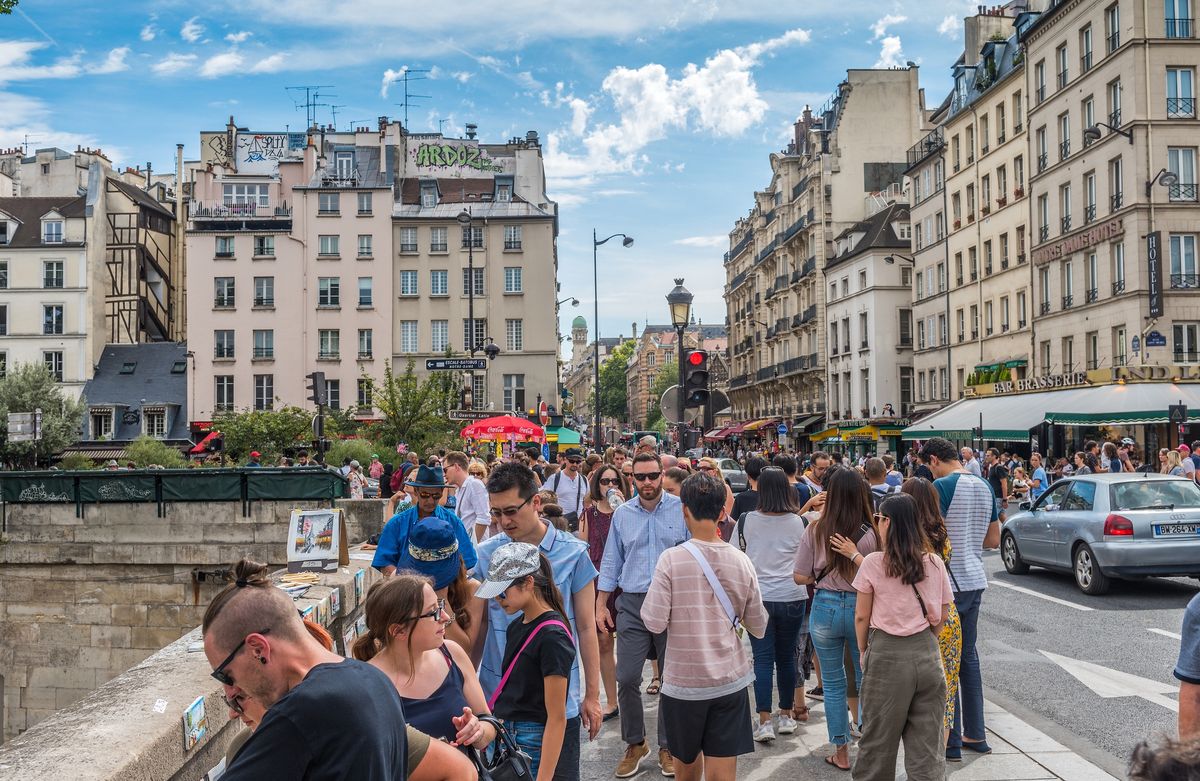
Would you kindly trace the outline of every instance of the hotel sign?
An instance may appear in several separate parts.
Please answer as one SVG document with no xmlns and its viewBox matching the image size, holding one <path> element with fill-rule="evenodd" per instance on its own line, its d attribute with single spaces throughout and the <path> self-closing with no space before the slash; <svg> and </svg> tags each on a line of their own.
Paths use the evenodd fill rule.
<svg viewBox="0 0 1200 781">
<path fill-rule="evenodd" d="M 1077 252 L 1108 241 L 1122 235 L 1124 231 L 1123 218 L 1118 217 L 1039 248 L 1033 251 L 1033 260 L 1035 264 L 1062 258 Z"/>
</svg>

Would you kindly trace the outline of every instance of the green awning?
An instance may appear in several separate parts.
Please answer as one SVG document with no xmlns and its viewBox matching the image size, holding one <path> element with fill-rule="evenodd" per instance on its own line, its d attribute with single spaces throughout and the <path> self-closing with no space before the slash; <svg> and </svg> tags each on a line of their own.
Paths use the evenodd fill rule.
<svg viewBox="0 0 1200 781">
<path fill-rule="evenodd" d="M 564 427 L 559 427 L 549 426 L 545 428 L 546 437 L 557 437 L 557 444 L 561 446 L 564 445 L 578 445 L 581 441 L 581 437 L 580 433 L 572 429 Z"/>
<path fill-rule="evenodd" d="M 969 440 L 973 438 L 973 429 L 982 425 L 984 440 L 1010 442 L 1028 442 L 1030 429 L 1040 424 L 1044 419 L 1043 407 L 1035 402 L 1032 397 L 1049 394 L 1015 394 L 961 399 L 930 415 L 903 430 L 902 440 L 921 440 L 936 436 L 951 440 Z"/>
</svg>

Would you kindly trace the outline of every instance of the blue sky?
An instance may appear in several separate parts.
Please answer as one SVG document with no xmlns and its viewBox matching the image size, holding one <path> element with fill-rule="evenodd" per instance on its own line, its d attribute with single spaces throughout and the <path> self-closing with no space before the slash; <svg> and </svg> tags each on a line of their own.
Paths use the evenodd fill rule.
<svg viewBox="0 0 1200 781">
<path fill-rule="evenodd" d="M 183 141 L 188 158 L 198 156 L 198 131 L 221 128 L 232 112 L 239 124 L 262 130 L 304 127 L 288 85 L 329 85 L 322 102 L 337 105 L 337 126 L 403 115 L 403 86 L 392 79 L 406 67 L 431 70 L 411 91 L 431 97 L 412 100 L 410 127 L 460 135 L 466 122 L 477 122 L 481 139 L 494 143 L 536 129 L 544 140 L 550 195 L 561 203 L 559 278 L 563 296 L 579 297 L 582 306 L 562 308 L 564 334 L 576 313 L 592 319 L 591 231 L 628 233 L 637 239 L 631 250 L 613 242 L 601 248 L 601 327 L 604 335 L 629 334 L 632 322 L 664 322 L 672 276 L 683 276 L 696 298 L 696 317 L 711 323 L 724 322 L 722 256 L 730 227 L 751 207 L 753 191 L 770 183 L 768 155 L 786 145 L 791 123 L 807 103 L 817 109 L 851 67 L 883 67 L 917 61 L 928 105 L 936 105 L 949 89 L 949 67 L 961 51 L 961 17 L 976 7 L 961 0 L 930 0 L 921 4 L 854 0 L 761 1 L 639 0 L 421 4 L 363 0 L 356 2 L 69 2 L 65 0 L 21 0 L 17 13 L 0 17 L 0 147 L 29 146 L 101 146 L 117 164 L 172 168 L 175 144 Z M 331 108 L 319 107 L 318 121 L 332 122 Z"/>
</svg>

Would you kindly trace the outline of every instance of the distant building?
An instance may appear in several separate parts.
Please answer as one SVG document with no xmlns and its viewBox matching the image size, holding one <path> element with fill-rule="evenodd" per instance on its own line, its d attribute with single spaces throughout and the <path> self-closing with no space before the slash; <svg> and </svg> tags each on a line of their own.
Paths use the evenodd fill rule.
<svg viewBox="0 0 1200 781">
<path fill-rule="evenodd" d="M 588 339 L 588 327 L 586 319 L 580 315 L 573 319 L 571 336 L 572 346 L 571 359 L 563 369 L 563 386 L 568 394 L 567 410 L 578 425 L 589 427 L 594 424 L 594 410 L 592 406 L 592 400 L 595 384 L 595 353 L 598 346 L 600 364 L 602 368 L 612 351 L 627 339 L 622 335 L 615 337 L 601 337 L 598 345 Z"/>
<path fill-rule="evenodd" d="M 628 418 L 629 424 L 636 427 L 646 425 L 650 411 L 660 400 L 653 397 L 652 390 L 659 373 L 666 366 L 678 366 L 677 333 L 673 326 L 647 324 L 638 338 L 626 370 Z M 720 377 L 728 377 L 724 356 L 728 348 L 727 329 L 723 326 L 692 325 L 684 332 L 684 349 L 704 349 L 709 352 L 710 378 L 717 381 L 710 382 L 710 389 L 721 389 Z"/>
</svg>

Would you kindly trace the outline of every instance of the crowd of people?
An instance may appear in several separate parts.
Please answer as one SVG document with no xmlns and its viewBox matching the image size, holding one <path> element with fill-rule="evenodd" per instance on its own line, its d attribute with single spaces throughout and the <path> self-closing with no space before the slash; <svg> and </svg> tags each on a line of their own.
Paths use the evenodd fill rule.
<svg viewBox="0 0 1200 781">
<path fill-rule="evenodd" d="M 650 761 L 664 777 L 726 781 L 737 776 L 737 759 L 759 744 L 785 739 L 813 717 L 808 703 L 822 701 L 830 750 L 825 762 L 860 779 L 894 779 L 901 744 L 908 779 L 942 779 L 948 762 L 989 752 L 977 642 L 980 610 L 987 586 L 982 551 L 997 547 L 1008 501 L 1037 498 L 1055 479 L 1036 452 L 1026 461 L 992 448 L 981 454 L 934 437 L 899 462 L 887 456 L 853 460 L 834 454 L 739 453 L 750 485 L 736 496 L 715 458 L 662 455 L 655 440 L 593 453 L 566 447 L 551 464 L 535 450 L 475 459 L 460 450 L 414 455 L 397 467 L 369 465 L 387 503 L 388 520 L 378 535 L 372 565 L 385 576 L 364 599 L 366 627 L 346 660 L 333 653 L 327 632 L 299 617 L 289 596 L 265 577 L 265 567 L 244 560 L 204 617 L 205 651 L 232 711 L 248 728 L 230 750 L 228 778 L 466 779 L 518 747 L 532 780 L 580 779 L 581 744 L 615 721 L 625 749 L 612 774 L 633 777 Z M 1181 742 L 1138 746 L 1131 772 L 1148 779 L 1188 752 L 1187 738 L 1200 730 L 1200 598 L 1188 608 L 1195 642 L 1180 655 Z M 1129 442 L 1076 453 L 1074 472 L 1135 469 Z M 647 698 L 658 697 L 656 735 L 647 736 Z"/>
</svg>

